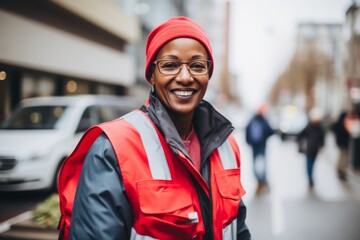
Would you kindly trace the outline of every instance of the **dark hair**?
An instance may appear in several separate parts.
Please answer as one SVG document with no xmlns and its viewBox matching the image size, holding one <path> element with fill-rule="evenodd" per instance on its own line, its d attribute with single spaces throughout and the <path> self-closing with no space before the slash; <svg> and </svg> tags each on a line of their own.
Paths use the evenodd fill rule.
<svg viewBox="0 0 360 240">
<path fill-rule="evenodd" d="M 154 73 L 156 66 L 155 62 L 154 64 L 153 62 L 149 67 L 148 76 L 146 77 L 150 78 L 153 73 Z"/>
</svg>

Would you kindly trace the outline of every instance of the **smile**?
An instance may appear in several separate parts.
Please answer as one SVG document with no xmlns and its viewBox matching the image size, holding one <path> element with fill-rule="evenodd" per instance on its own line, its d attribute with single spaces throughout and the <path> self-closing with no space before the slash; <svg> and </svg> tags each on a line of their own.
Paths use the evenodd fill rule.
<svg viewBox="0 0 360 240">
<path fill-rule="evenodd" d="M 177 90 L 172 92 L 174 93 L 174 94 L 180 97 L 186 97 L 190 96 L 195 92 L 193 91 L 188 91 L 190 90 L 184 91 Z"/>
</svg>

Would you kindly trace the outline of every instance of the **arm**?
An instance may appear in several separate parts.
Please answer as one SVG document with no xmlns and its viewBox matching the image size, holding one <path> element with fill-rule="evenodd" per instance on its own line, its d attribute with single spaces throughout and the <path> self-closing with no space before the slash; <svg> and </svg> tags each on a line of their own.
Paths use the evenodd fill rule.
<svg viewBox="0 0 360 240">
<path fill-rule="evenodd" d="M 301 139 L 301 138 L 305 137 L 306 132 L 307 130 L 307 128 L 308 124 L 304 129 L 301 130 L 296 139 L 298 143 L 300 141 Z"/>
<path fill-rule="evenodd" d="M 126 196 L 119 166 L 113 149 L 109 141 L 104 134 L 96 140 L 90 149 L 85 159 L 78 186 L 74 202 L 70 230 L 70 239 L 129 239 L 132 225 L 132 209 Z"/>
<path fill-rule="evenodd" d="M 271 127 L 269 121 L 268 122 L 265 118 L 264 120 L 266 121 L 264 121 L 266 128 L 265 126 L 266 132 L 266 136 L 267 138 L 271 136 L 275 133 L 274 129 Z"/>
<path fill-rule="evenodd" d="M 241 200 L 237 218 L 237 239 L 240 240 L 251 240 L 251 235 L 249 230 L 245 222 L 247 211 L 246 207 L 242 200 Z"/>
</svg>

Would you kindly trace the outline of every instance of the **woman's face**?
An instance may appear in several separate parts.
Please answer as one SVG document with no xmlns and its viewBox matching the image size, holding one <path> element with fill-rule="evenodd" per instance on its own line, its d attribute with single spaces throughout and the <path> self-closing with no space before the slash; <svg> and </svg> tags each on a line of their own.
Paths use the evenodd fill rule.
<svg viewBox="0 0 360 240">
<path fill-rule="evenodd" d="M 162 65 L 163 61 L 156 66 L 155 70 L 150 79 L 150 83 L 154 86 L 157 96 L 167 109 L 174 114 L 192 114 L 205 95 L 209 79 L 209 74 L 195 76 L 189 73 L 188 64 L 180 64 L 180 73 L 170 75 L 164 74 L 159 71 L 159 65 L 167 68 L 167 66 Z M 187 62 L 197 60 L 208 60 L 207 52 L 203 45 L 196 40 L 189 38 L 178 38 L 169 42 L 161 48 L 156 57 L 155 61 L 165 60 Z M 195 70 L 202 65 L 191 65 Z M 172 68 L 170 64 L 168 68 Z"/>
</svg>

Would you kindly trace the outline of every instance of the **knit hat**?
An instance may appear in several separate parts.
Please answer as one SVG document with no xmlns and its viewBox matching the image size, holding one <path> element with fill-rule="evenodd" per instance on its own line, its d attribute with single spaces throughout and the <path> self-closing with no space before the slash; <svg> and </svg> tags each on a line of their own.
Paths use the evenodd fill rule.
<svg viewBox="0 0 360 240">
<path fill-rule="evenodd" d="M 204 46 L 207 51 L 209 59 L 213 62 L 212 50 L 210 44 L 209 38 L 203 28 L 193 20 L 186 17 L 181 16 L 179 17 L 173 17 L 169 19 L 152 30 L 149 34 L 147 39 L 146 48 L 146 64 L 145 75 L 147 80 L 151 79 L 150 78 L 150 67 L 152 63 L 153 59 L 162 46 L 164 46 L 168 42 L 174 39 L 183 37 L 192 38 L 200 42 Z M 214 64 L 213 63 L 209 72 L 209 79 L 213 72 L 213 68 Z"/>
</svg>

